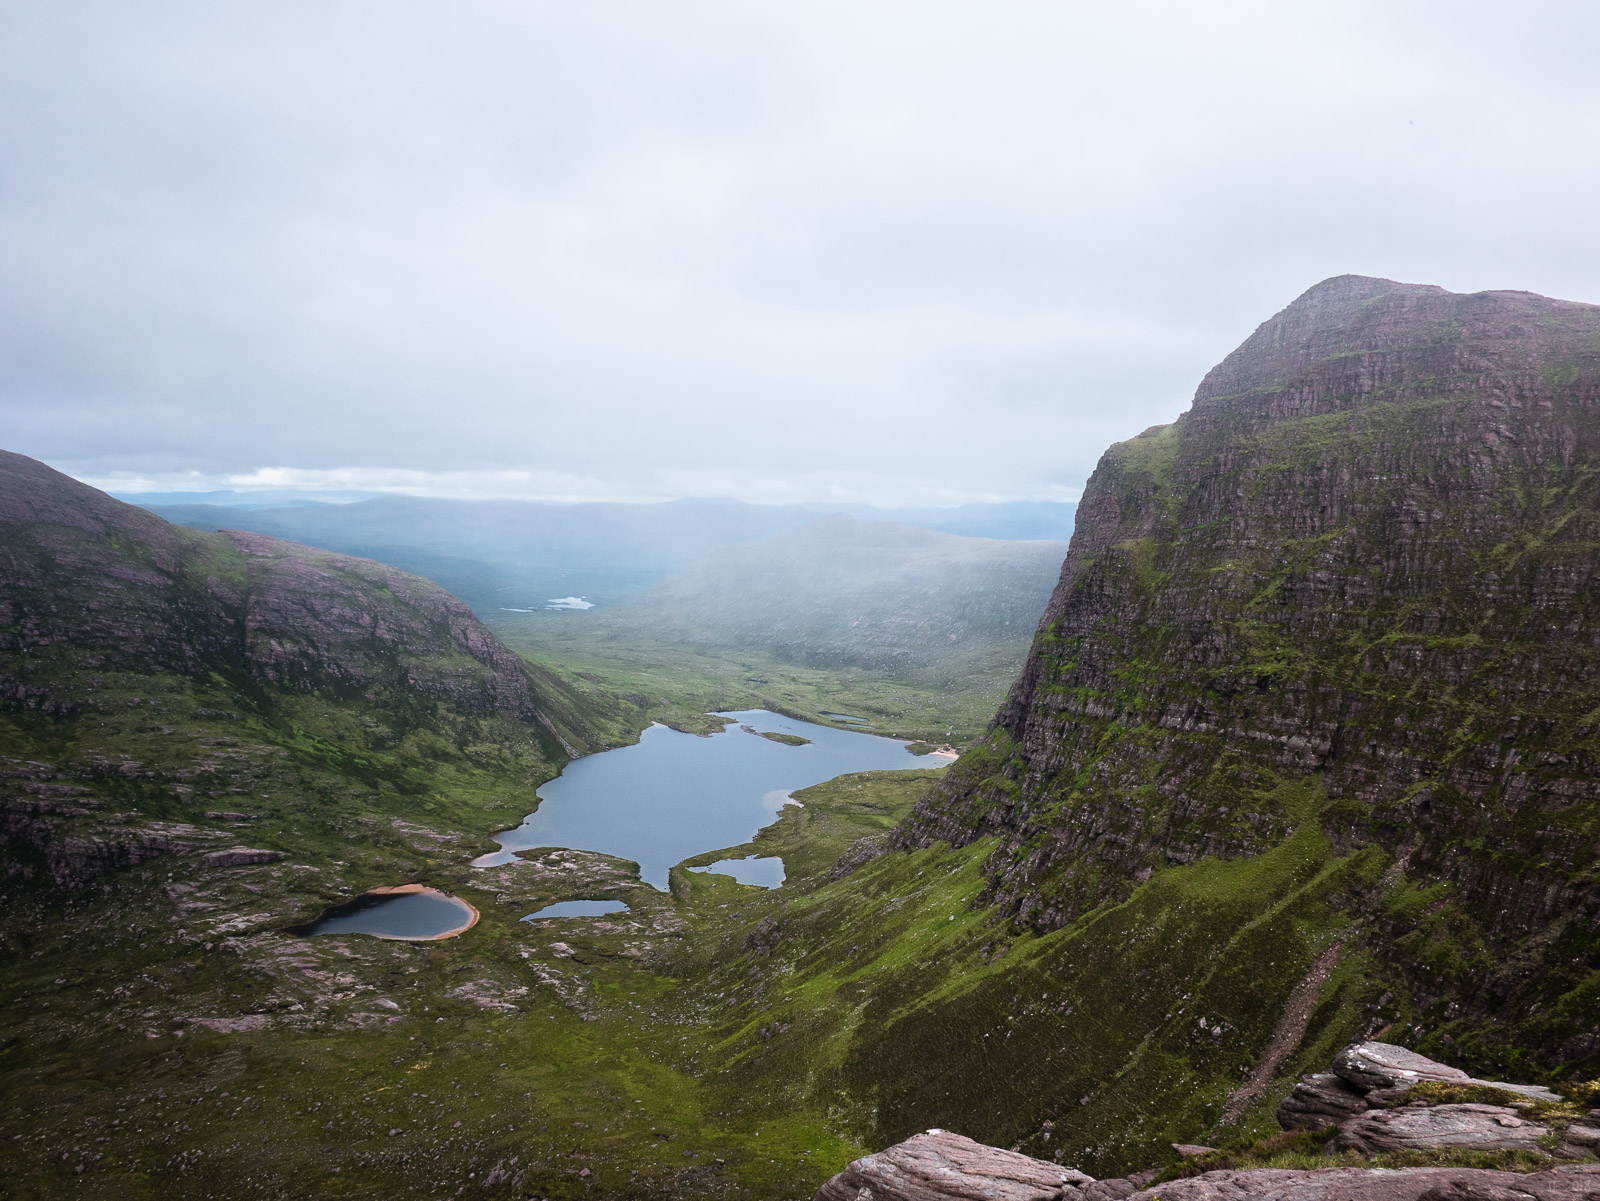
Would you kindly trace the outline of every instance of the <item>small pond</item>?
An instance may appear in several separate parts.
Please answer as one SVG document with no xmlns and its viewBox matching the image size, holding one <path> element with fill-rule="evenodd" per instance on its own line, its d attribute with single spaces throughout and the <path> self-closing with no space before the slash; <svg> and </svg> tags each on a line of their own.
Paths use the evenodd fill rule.
<svg viewBox="0 0 1600 1201">
<path fill-rule="evenodd" d="M 745 843 L 788 802 L 792 792 L 850 772 L 925 768 L 937 765 L 911 754 L 904 742 L 852 730 L 822 726 L 761 710 L 722 712 L 730 727 L 708 737 L 686 734 L 658 724 L 645 731 L 638 743 L 572 761 L 558 778 L 539 787 L 540 806 L 519 827 L 495 835 L 503 850 L 473 860 L 476 867 L 508 863 L 518 849 L 564 847 L 601 852 L 640 863 L 642 880 L 665 891 L 671 866 L 706 851 Z M 806 739 L 805 745 L 788 745 L 761 736 L 762 732 L 786 734 Z"/>
<path fill-rule="evenodd" d="M 690 871 L 729 875 L 742 884 L 770 888 L 780 887 L 785 878 L 784 864 L 780 857 L 751 857 L 721 860 L 707 866 L 691 867 Z"/>
<path fill-rule="evenodd" d="M 525 916 L 520 920 L 529 921 L 550 918 L 585 917 L 603 916 L 629 911 L 629 906 L 624 902 L 613 900 L 572 900 L 551 904 Z"/>
<path fill-rule="evenodd" d="M 304 936 L 351 933 L 366 934 L 393 940 L 421 941 L 441 939 L 460 934 L 474 925 L 480 916 L 475 908 L 456 897 L 417 884 L 371 891 L 343 904 L 329 908 L 314 922 L 289 929 L 289 933 Z"/>
</svg>

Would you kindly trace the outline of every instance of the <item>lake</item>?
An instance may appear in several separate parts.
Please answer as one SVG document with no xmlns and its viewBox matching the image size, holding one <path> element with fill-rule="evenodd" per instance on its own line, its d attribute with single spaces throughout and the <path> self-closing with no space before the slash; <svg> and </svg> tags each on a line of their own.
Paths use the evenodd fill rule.
<svg viewBox="0 0 1600 1201">
<path fill-rule="evenodd" d="M 450 937 L 468 930 L 479 918 L 477 910 L 459 898 L 417 885 L 376 889 L 327 910 L 314 922 L 290 929 L 289 933 L 305 936 L 348 933 L 360 933 L 393 940 L 424 941 Z"/>
<path fill-rule="evenodd" d="M 503 849 L 473 861 L 476 867 L 510 862 L 514 851 L 539 847 L 562 847 L 596 851 L 639 862 L 641 879 L 660 890 L 667 889 L 669 868 L 686 858 L 718 848 L 743 844 L 775 817 L 792 792 L 850 772 L 940 767 L 945 758 L 913 756 L 902 741 L 819 725 L 759 710 L 718 713 L 731 725 L 708 738 L 685 733 L 657 724 L 646 730 L 637 744 L 573 760 L 558 778 L 539 787 L 540 807 L 518 827 L 494 836 Z M 761 731 L 793 735 L 810 740 L 804 745 L 788 745 L 759 736 Z"/>
<path fill-rule="evenodd" d="M 710 865 L 689 868 L 690 871 L 729 875 L 742 884 L 770 888 L 780 887 L 785 880 L 785 868 L 781 858 L 776 856 L 764 857 L 751 856 L 739 859 L 721 860 Z"/>
<path fill-rule="evenodd" d="M 630 907 L 624 902 L 613 900 L 572 900 L 551 904 L 525 916 L 520 920 L 531 921 L 552 918 L 587 917 L 603 916 L 628 912 Z"/>
</svg>

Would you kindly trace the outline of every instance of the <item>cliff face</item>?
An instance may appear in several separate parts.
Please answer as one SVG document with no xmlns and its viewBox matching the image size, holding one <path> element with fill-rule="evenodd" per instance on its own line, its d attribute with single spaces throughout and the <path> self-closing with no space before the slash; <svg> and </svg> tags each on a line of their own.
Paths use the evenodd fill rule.
<svg viewBox="0 0 1600 1201">
<path fill-rule="evenodd" d="M 962 759 L 896 834 L 903 848 L 999 836 L 986 868 L 993 898 L 1036 930 L 1057 929 L 1175 864 L 1257 855 L 1313 821 L 1337 853 L 1378 845 L 1395 861 L 1385 887 L 1432 888 L 1427 913 L 1452 931 L 1454 962 L 1441 968 L 1376 896 L 1347 898 L 1368 942 L 1402 975 L 1431 1024 L 1527 1008 L 1551 989 L 1596 994 L 1600 972 L 1592 930 L 1600 912 L 1600 620 L 1594 601 L 1600 544 L 1600 308 L 1510 291 L 1470 294 L 1346 276 L 1313 287 L 1207 374 L 1185 416 L 1108 450 L 1087 486 L 1068 557 L 1026 664 L 985 743 Z M 1550 1058 L 1594 1053 L 1577 1012 L 1562 1020 Z"/>
</svg>

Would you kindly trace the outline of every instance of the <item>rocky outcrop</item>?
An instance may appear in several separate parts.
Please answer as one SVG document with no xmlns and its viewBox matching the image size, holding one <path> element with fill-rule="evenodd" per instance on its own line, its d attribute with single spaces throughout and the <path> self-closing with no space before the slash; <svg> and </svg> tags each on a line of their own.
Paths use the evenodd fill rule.
<svg viewBox="0 0 1600 1201">
<path fill-rule="evenodd" d="M 1365 1092 L 1354 1087 L 1332 1071 L 1305 1075 L 1279 1105 L 1278 1120 L 1285 1129 L 1332 1130 L 1349 1118 L 1368 1109 Z"/>
<path fill-rule="evenodd" d="M 1330 1130 L 1344 1127 L 1348 1120 L 1367 1111 L 1399 1103 L 1416 1084 L 1428 1082 L 1495 1091 L 1537 1101 L 1557 1102 L 1559 1096 L 1543 1086 L 1476 1079 L 1465 1072 L 1396 1045 L 1370 1041 L 1350 1045 L 1337 1054 L 1330 1071 L 1303 1076 L 1280 1105 L 1277 1118 L 1284 1129 Z M 1364 1150 L 1364 1134 L 1353 1136 L 1348 1145 Z"/>
<path fill-rule="evenodd" d="M 1135 1195 L 1136 1201 L 1243 1201 L 1248 1198 L 1276 1201 L 1591 1201 L 1600 1196 L 1600 1165 L 1576 1165 L 1527 1174 L 1464 1168 L 1425 1168 L 1396 1170 L 1345 1168 L 1294 1171 L 1269 1169 L 1218 1171 L 1164 1184 Z"/>
<path fill-rule="evenodd" d="M 1223 1149 L 1184 1143 L 1168 1144 L 1184 1164 L 1169 1168 L 1156 1188 L 1159 1169 L 1098 1181 L 1078 1169 L 993 1147 L 944 1130 L 929 1130 L 849 1165 L 820 1189 L 816 1201 L 940 1201 L 981 1198 L 1008 1201 L 1170 1201 L 1174 1197 L 1296 1197 L 1342 1201 L 1360 1198 L 1429 1201 L 1477 1197 L 1524 1201 L 1531 1197 L 1570 1197 L 1600 1201 L 1600 1165 L 1523 1175 L 1483 1170 L 1432 1167 L 1424 1172 L 1352 1168 L 1349 1164 L 1297 1171 L 1239 1168 L 1240 1163 L 1263 1162 L 1287 1149 L 1306 1156 L 1321 1150 L 1373 1156 L 1391 1152 L 1518 1153 L 1554 1166 L 1555 1158 L 1590 1159 L 1600 1150 L 1600 1109 L 1580 1121 L 1581 1107 L 1540 1086 L 1478 1080 L 1461 1071 L 1394 1044 L 1362 1041 L 1338 1052 L 1331 1071 L 1305 1077 L 1279 1113 L 1286 1130 L 1327 1131 L 1330 1139 L 1245 1141 Z"/>
<path fill-rule="evenodd" d="M 1342 1124 L 1333 1145 L 1372 1154 L 1393 1151 L 1453 1147 L 1484 1151 L 1536 1151 L 1550 1129 L 1521 1117 L 1509 1107 L 1467 1103 L 1432 1106 L 1408 1106 L 1402 1109 L 1370 1111 L 1351 1118 Z"/>
<path fill-rule="evenodd" d="M 1538 1109 L 1539 1103 L 1558 1106 L 1562 1098 L 1543 1086 L 1479 1079 L 1394 1044 L 1366 1042 L 1348 1046 L 1335 1057 L 1332 1071 L 1303 1077 L 1280 1106 L 1278 1117 L 1283 1128 L 1328 1131 L 1334 1135 L 1328 1146 L 1371 1154 L 1398 1151 L 1455 1148 L 1472 1151 L 1547 1151 L 1553 1147 L 1570 1159 L 1593 1155 L 1600 1133 L 1571 1118 L 1572 1109 Z M 1418 1085 L 1443 1086 L 1429 1093 Z M 1553 1120 L 1542 1120 L 1534 1114 L 1554 1114 Z"/>
<path fill-rule="evenodd" d="M 1098 1182 L 1075 1170 L 978 1143 L 947 1131 L 931 1130 L 850 1165 L 819 1188 L 815 1201 L 1240 1201 L 1251 1197 L 1274 1201 L 1596 1201 L 1600 1196 L 1600 1164 L 1570 1165 L 1527 1174 L 1468 1168 L 1377 1169 L 1342 1166 L 1299 1170 L 1229 1169 L 1153 1184 L 1156 1172 Z M 1493 1146 L 1483 1142 L 1470 1144 L 1478 1149 L 1522 1149 L 1520 1145 Z"/>
<path fill-rule="evenodd" d="M 235 847 L 205 853 L 201 857 L 203 863 L 210 867 L 222 867 L 256 865 L 275 861 L 284 857 L 282 852 L 273 850 L 241 847 Z"/>
<path fill-rule="evenodd" d="M 1582 1155 L 1600 1155 L 1600 1113 L 1592 1113 L 1588 1124 L 1575 1122 L 1570 1124 L 1563 1133 L 1563 1140 L 1557 1152 L 1570 1157 Z"/>
<path fill-rule="evenodd" d="M 1086 488 L 1062 574 L 1025 666 L 984 743 L 964 756 L 894 835 L 901 849 L 998 839 L 986 865 L 990 898 L 1018 921 L 1044 932 L 1130 893 L 1157 872 L 1208 857 L 1254 857 L 1313 820 L 1340 854 L 1379 847 L 1400 867 L 1384 887 L 1443 885 L 1439 919 L 1482 958 L 1459 975 L 1422 964 L 1374 893 L 1344 900 L 1405 1004 L 1465 1033 L 1542 1009 L 1535 1052 L 1553 1066 L 1600 1054 L 1597 1032 L 1554 998 L 1597 964 L 1584 933 L 1600 922 L 1600 846 L 1585 836 L 1600 808 L 1600 618 L 1591 601 L 1600 580 L 1600 420 L 1600 309 L 1512 291 L 1464 295 L 1377 279 L 1342 276 L 1316 286 L 1263 326 L 1203 380 L 1188 414 L 1107 451 Z"/>
</svg>

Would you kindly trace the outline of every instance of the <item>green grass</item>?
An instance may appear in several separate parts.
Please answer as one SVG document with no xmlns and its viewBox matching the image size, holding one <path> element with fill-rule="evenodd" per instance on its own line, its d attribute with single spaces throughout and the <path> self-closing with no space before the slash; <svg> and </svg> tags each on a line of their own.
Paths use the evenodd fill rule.
<svg viewBox="0 0 1600 1201">
<path fill-rule="evenodd" d="M 1232 1142 L 1226 1146 L 1171 1164 L 1158 1175 L 1151 1187 L 1220 1170 L 1308 1170 L 1344 1167 L 1396 1169 L 1432 1167 L 1456 1167 L 1505 1172 L 1528 1173 L 1548 1170 L 1558 1163 L 1551 1155 L 1525 1150 L 1485 1151 L 1462 1147 L 1447 1147 L 1389 1152 L 1367 1157 L 1356 1151 L 1334 1152 L 1326 1149 L 1331 1131 L 1294 1131 Z"/>
<path fill-rule="evenodd" d="M 715 729 L 707 712 L 758 707 L 841 728 L 865 728 L 824 716 L 831 711 L 867 718 L 872 732 L 901 738 L 965 744 L 976 738 L 988 725 L 1015 675 L 1017 662 L 1007 660 L 947 681 L 910 681 L 865 668 L 825 669 L 798 666 L 755 651 L 663 643 L 645 634 L 593 629 L 576 621 L 545 619 L 513 622 L 492 619 L 490 625 L 504 642 L 543 666 L 558 669 L 577 693 L 624 708 L 635 721 L 655 720 L 697 734 Z"/>
<path fill-rule="evenodd" d="M 500 1165 L 499 1195 L 784 1196 L 802 1179 L 811 1188 L 866 1149 L 821 1113 L 775 1115 L 756 1132 L 707 1090 L 702 1060 L 711 1050 L 689 989 L 696 948 L 759 920 L 777 894 L 693 874 L 693 895 L 678 903 L 594 858 L 576 878 L 501 879 L 491 891 L 465 861 L 484 847 L 483 834 L 528 810 L 539 773 L 511 779 L 440 743 L 408 766 L 338 754 L 340 714 L 316 729 L 236 720 L 225 738 L 198 724 L 151 735 L 136 717 L 110 715 L 52 731 L 67 764 L 85 741 L 157 768 L 191 761 L 197 742 L 248 755 L 200 782 L 223 785 L 191 807 L 127 800 L 142 817 L 186 818 L 214 805 L 262 814 L 236 840 L 288 852 L 275 864 L 208 870 L 193 856 L 164 856 L 72 892 L 14 894 L 0 929 L 11 967 L 0 984 L 0 1088 L 29 1102 L 0 1114 L 9 1196 L 411 1196 L 479 1184 Z M 783 852 L 795 880 L 823 871 L 854 839 L 892 824 L 936 772 L 848 778 L 812 793 L 761 838 L 762 853 Z M 296 940 L 276 932 L 370 885 L 420 879 L 470 900 L 484 916 L 463 938 L 408 945 L 355 936 Z M 592 921 L 522 923 L 517 918 L 551 901 L 596 893 L 629 900 L 637 928 Z M 484 1009 L 452 991 L 483 980 L 515 1010 Z M 267 1027 L 216 1033 L 193 1020 L 265 1016 Z M 42 743 L 12 726 L 7 745 Z M 212 908 L 185 914 L 176 905 L 197 901 Z M 549 950 L 564 939 L 573 958 Z M 248 773 L 248 794 L 230 793 Z"/>
</svg>

